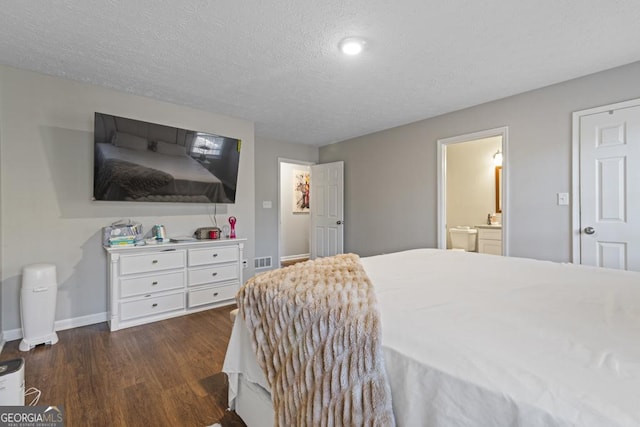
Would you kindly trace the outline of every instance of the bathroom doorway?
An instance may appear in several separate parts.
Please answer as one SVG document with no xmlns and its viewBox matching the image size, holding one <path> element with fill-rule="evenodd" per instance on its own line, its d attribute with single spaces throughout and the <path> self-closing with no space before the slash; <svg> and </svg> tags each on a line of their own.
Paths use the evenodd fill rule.
<svg viewBox="0 0 640 427">
<path fill-rule="evenodd" d="M 438 247 L 444 249 L 459 248 L 497 255 L 508 255 L 507 223 L 507 159 L 508 133 L 505 127 L 438 140 Z M 460 246 L 461 238 L 466 232 L 471 238 L 470 243 Z M 452 234 L 456 236 L 453 246 L 451 239 Z M 454 233 L 449 232 L 454 227 Z"/>
</svg>

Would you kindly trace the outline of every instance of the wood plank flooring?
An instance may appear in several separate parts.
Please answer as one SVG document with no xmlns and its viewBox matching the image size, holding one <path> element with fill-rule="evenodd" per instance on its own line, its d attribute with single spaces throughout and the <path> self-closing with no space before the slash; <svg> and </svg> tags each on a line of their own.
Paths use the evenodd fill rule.
<svg viewBox="0 0 640 427">
<path fill-rule="evenodd" d="M 304 258 L 294 259 L 293 260 L 281 261 L 281 267 L 285 267 L 290 266 L 296 264 L 300 262 L 308 261 L 310 259 L 307 257 Z"/>
<path fill-rule="evenodd" d="M 52 346 L 38 346 L 29 352 L 20 352 L 18 348 L 19 340 L 7 343 L 0 357 L 2 361 L 20 357 L 25 358 L 25 387 L 35 387 L 43 391 L 38 405 L 64 405 L 66 426 L 194 426 L 203 427 L 218 422 L 224 427 L 245 426 L 235 413 L 227 411 L 227 378 L 221 371 L 231 330 L 230 311 L 236 306 L 229 306 L 110 333 L 106 323 L 58 332 L 59 342 Z"/>
</svg>

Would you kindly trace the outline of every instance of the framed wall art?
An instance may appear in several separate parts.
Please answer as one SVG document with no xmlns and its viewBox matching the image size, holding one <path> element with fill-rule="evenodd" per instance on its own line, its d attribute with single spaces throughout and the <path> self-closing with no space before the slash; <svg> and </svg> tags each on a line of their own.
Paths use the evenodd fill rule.
<svg viewBox="0 0 640 427">
<path fill-rule="evenodd" d="M 309 195 L 310 183 L 310 172 L 302 170 L 293 170 L 293 190 L 294 194 L 293 201 L 293 213 L 308 213 L 310 205 Z"/>
</svg>

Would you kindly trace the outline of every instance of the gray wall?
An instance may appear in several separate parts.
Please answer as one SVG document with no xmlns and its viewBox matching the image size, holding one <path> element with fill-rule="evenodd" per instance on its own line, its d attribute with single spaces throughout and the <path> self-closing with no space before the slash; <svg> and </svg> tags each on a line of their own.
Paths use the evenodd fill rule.
<svg viewBox="0 0 640 427">
<path fill-rule="evenodd" d="M 2 325 L 5 331 L 20 328 L 19 289 L 22 268 L 27 264 L 45 262 L 56 264 L 58 276 L 58 299 L 56 320 L 64 320 L 96 316 L 106 311 L 107 283 L 106 257 L 101 245 L 101 228 L 121 218 L 130 218 L 141 222 L 147 231 L 154 223 L 165 224 L 169 235 L 191 235 L 197 227 L 210 225 L 214 207 L 209 204 L 162 203 L 92 202 L 93 124 L 95 111 L 178 127 L 242 138 L 242 147 L 236 205 L 218 205 L 218 221 L 223 223 L 228 215 L 236 215 L 238 237 L 249 238 L 245 248 L 245 258 L 252 260 L 254 256 L 255 195 L 254 162 L 254 130 L 253 123 L 80 83 L 0 66 L 0 138 L 2 142 L 1 175 L 1 233 L 4 250 L 1 257 L 2 283 Z M 246 278 L 253 274 L 252 262 L 244 272 Z"/>
<path fill-rule="evenodd" d="M 438 139 L 504 126 L 509 126 L 508 192 L 509 238 L 510 255 L 560 261 L 571 261 L 571 206 L 556 206 L 556 192 L 571 192 L 571 112 L 640 97 L 640 61 L 632 64 L 430 119 L 342 142 L 320 147 L 320 162 L 345 161 L 345 250 L 365 255 L 375 254 L 416 247 L 436 247 L 437 215 L 436 160 Z"/>
<path fill-rule="evenodd" d="M 257 139 L 255 145 L 255 187 L 256 193 L 255 206 L 256 230 L 255 239 L 256 257 L 271 256 L 273 261 L 273 267 L 278 267 L 278 223 L 279 219 L 278 210 L 278 158 L 308 162 L 317 163 L 319 154 L 318 148 L 305 145 L 288 143 L 262 139 Z M 263 201 L 272 201 L 272 209 L 263 208 Z"/>
<path fill-rule="evenodd" d="M 287 163 L 281 162 L 280 178 L 281 182 L 280 192 L 281 196 L 280 213 L 280 259 L 288 257 L 288 259 L 309 255 L 310 212 L 300 213 L 293 212 L 293 201 L 294 197 L 293 190 L 294 185 L 293 172 L 302 170 L 310 173 L 311 167 L 303 164 Z"/>
</svg>

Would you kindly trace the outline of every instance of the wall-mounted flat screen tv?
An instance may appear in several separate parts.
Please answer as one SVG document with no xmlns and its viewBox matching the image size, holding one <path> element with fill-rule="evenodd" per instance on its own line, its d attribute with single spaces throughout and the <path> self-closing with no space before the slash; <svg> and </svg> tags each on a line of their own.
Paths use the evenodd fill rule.
<svg viewBox="0 0 640 427">
<path fill-rule="evenodd" d="M 226 203 L 235 203 L 241 140 L 219 135 L 167 126 L 95 112 L 94 132 L 95 149 L 94 174 L 94 200 L 103 201 Z"/>
</svg>

